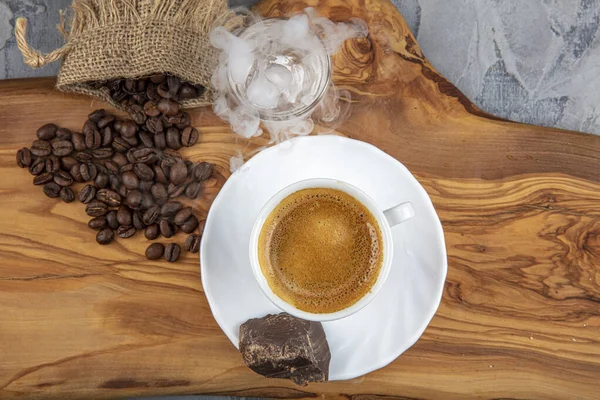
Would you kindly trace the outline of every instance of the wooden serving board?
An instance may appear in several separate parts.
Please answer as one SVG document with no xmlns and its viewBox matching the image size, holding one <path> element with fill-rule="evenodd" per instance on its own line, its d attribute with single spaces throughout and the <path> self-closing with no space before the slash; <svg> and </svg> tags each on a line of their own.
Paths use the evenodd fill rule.
<svg viewBox="0 0 600 400">
<path fill-rule="evenodd" d="M 0 398 L 105 398 L 168 394 L 221 394 L 294 398 L 323 396 L 357 400 L 370 398 L 423 399 L 512 398 L 543 399 L 599 399 L 600 390 L 600 137 L 507 122 L 481 112 L 427 62 L 396 8 L 386 0 L 336 0 L 303 2 L 289 0 L 263 2 L 257 9 L 266 16 L 288 15 L 310 5 L 337 21 L 359 16 L 369 23 L 370 37 L 348 42 L 334 60 L 336 84 L 353 92 L 352 116 L 338 128 L 338 133 L 374 144 L 407 165 L 429 193 L 443 223 L 449 258 L 449 271 L 441 306 L 422 338 L 396 361 L 379 371 L 351 381 L 297 387 L 287 381 L 262 378 L 244 367 L 241 357 L 213 320 L 201 287 L 197 255 L 186 254 L 180 263 L 148 262 L 142 254 L 148 242 L 140 235 L 102 248 L 95 243 L 82 204 L 67 204 L 45 197 L 40 188 L 32 186 L 30 173 L 15 166 L 16 149 L 30 144 L 39 125 L 50 122 L 78 130 L 89 112 L 105 105 L 85 97 L 56 93 L 51 79 L 2 81 L 0 92 Z M 229 159 L 239 150 L 247 156 L 266 142 L 263 137 L 250 143 L 232 134 L 208 109 L 193 111 L 193 121 L 204 133 L 199 144 L 183 153 L 193 160 L 206 160 L 218 164 L 216 177 L 210 181 L 198 206 L 204 214 L 228 174 Z"/>
</svg>

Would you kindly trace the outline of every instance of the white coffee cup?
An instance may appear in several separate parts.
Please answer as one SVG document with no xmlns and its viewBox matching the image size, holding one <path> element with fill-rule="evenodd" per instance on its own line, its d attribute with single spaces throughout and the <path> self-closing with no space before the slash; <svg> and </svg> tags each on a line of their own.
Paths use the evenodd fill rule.
<svg viewBox="0 0 600 400">
<path fill-rule="evenodd" d="M 370 197 L 359 189 L 347 183 L 338 180 L 318 178 L 300 181 L 286 187 L 273 196 L 264 206 L 255 220 L 250 239 L 249 253 L 252 270 L 255 278 L 263 292 L 269 300 L 283 311 L 302 319 L 316 321 L 329 321 L 344 318 L 357 312 L 371 302 L 384 284 L 390 272 L 393 255 L 393 242 L 391 228 L 414 217 L 415 213 L 410 202 L 404 202 L 383 212 Z M 344 309 L 331 313 L 312 313 L 298 309 L 282 299 L 274 293 L 262 271 L 259 261 L 258 250 L 259 236 L 266 220 L 273 210 L 288 196 L 298 191 L 310 188 L 328 188 L 342 191 L 353 197 L 365 206 L 375 218 L 380 228 L 383 244 L 383 259 L 378 278 L 368 293 L 356 302 Z"/>
</svg>

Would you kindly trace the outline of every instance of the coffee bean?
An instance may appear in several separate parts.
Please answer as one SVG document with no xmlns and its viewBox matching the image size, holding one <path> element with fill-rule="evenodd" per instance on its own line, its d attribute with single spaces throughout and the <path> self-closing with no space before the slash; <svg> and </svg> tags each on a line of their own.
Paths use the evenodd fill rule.
<svg viewBox="0 0 600 400">
<path fill-rule="evenodd" d="M 144 233 L 146 238 L 149 240 L 154 240 L 160 236 L 160 232 L 158 224 L 153 224 L 148 226 L 147 226 Z"/>
<path fill-rule="evenodd" d="M 129 238 L 136 234 L 136 229 L 134 226 L 128 225 L 121 225 L 117 230 L 117 235 L 121 238 Z"/>
<path fill-rule="evenodd" d="M 99 189 L 96 194 L 96 198 L 100 201 L 106 204 L 110 207 L 116 207 L 120 206 L 121 202 L 121 196 L 116 192 L 112 190 L 108 189 Z"/>
<path fill-rule="evenodd" d="M 94 158 L 93 161 L 93 163 L 97 169 L 97 173 L 100 174 L 100 173 L 107 174 L 109 173 L 105 166 L 104 165 L 104 160 Z"/>
<path fill-rule="evenodd" d="M 149 192 L 151 188 L 154 183 L 154 181 L 150 180 L 140 180 L 139 189 L 139 190 L 143 192 Z"/>
<path fill-rule="evenodd" d="M 49 157 L 45 159 L 45 171 L 51 173 L 56 173 L 60 168 L 60 162 L 58 158 L 54 155 L 50 155 Z"/>
<path fill-rule="evenodd" d="M 163 244 L 159 243 L 154 243 L 150 245 L 149 245 L 145 252 L 147 259 L 151 260 L 155 260 L 159 259 L 163 256 L 164 252 L 165 249 Z"/>
<path fill-rule="evenodd" d="M 32 144 L 30 150 L 31 153 L 36 156 L 40 157 L 44 157 L 50 155 L 52 148 L 50 142 L 43 140 L 35 140 Z"/>
<path fill-rule="evenodd" d="M 153 148 L 140 148 L 142 149 L 137 149 L 133 151 L 132 156 L 134 160 L 133 162 L 140 163 L 145 163 L 152 164 L 156 162 L 159 158 L 157 150 Z"/>
<path fill-rule="evenodd" d="M 149 225 L 154 224 L 158 219 L 160 215 L 160 206 L 155 204 L 148 209 L 146 211 L 143 215 L 143 220 L 144 224 Z"/>
<path fill-rule="evenodd" d="M 150 133 L 146 131 L 143 131 L 138 134 L 139 139 L 141 143 L 144 147 L 150 148 L 154 147 L 154 144 L 153 137 Z"/>
<path fill-rule="evenodd" d="M 137 93 L 135 95 L 134 93 L 131 97 L 137 104 L 135 105 L 139 105 L 141 107 L 148 99 L 145 93 Z"/>
<path fill-rule="evenodd" d="M 52 150 L 53 154 L 59 157 L 61 157 L 69 155 L 73 150 L 73 145 L 71 141 L 67 140 L 57 140 L 52 143 Z"/>
<path fill-rule="evenodd" d="M 110 160 L 104 160 L 104 165 L 107 170 L 108 174 L 118 174 L 119 172 L 119 167 L 114 161 Z"/>
<path fill-rule="evenodd" d="M 59 158 L 53 155 L 50 155 L 45 161 L 45 171 L 51 173 L 56 173 L 60 168 L 60 163 Z"/>
<path fill-rule="evenodd" d="M 130 190 L 126 187 L 124 185 L 120 185 L 119 187 L 118 185 L 118 189 L 117 191 L 122 198 L 122 199 L 127 197 L 129 194 Z"/>
<path fill-rule="evenodd" d="M 79 163 L 75 158 L 70 156 L 68 156 L 60 158 L 60 163 L 62 167 L 65 171 L 70 171 L 71 167 L 74 165 L 80 164 Z"/>
<path fill-rule="evenodd" d="M 73 133 L 71 139 L 72 144 L 75 151 L 82 151 L 86 149 L 85 139 L 83 135 L 80 133 Z"/>
<path fill-rule="evenodd" d="M 137 190 L 131 190 L 125 199 L 125 204 L 130 207 L 130 208 L 135 209 L 139 208 L 141 203 L 142 197 L 141 193 Z"/>
<path fill-rule="evenodd" d="M 78 197 L 79 201 L 85 204 L 89 203 L 95 198 L 96 194 L 96 188 L 92 185 L 88 184 L 83 187 L 79 193 Z"/>
<path fill-rule="evenodd" d="M 112 229 L 108 228 L 104 228 L 99 231 L 98 232 L 96 236 L 96 240 L 98 243 L 102 245 L 106 245 L 110 243 L 114 240 L 114 232 Z"/>
<path fill-rule="evenodd" d="M 167 145 L 170 149 L 177 150 L 181 148 L 182 146 L 180 133 L 178 129 L 174 127 L 172 127 L 167 129 L 166 138 Z"/>
<path fill-rule="evenodd" d="M 147 116 L 152 117 L 156 117 L 161 114 L 160 113 L 156 103 L 152 101 L 147 101 L 144 105 L 144 111 Z"/>
<path fill-rule="evenodd" d="M 146 88 L 148 82 L 146 78 L 141 78 L 136 81 L 137 85 L 136 86 L 136 90 L 139 92 L 144 92 Z"/>
<path fill-rule="evenodd" d="M 152 167 L 154 172 L 155 178 L 156 181 L 163 184 L 167 184 L 168 182 L 167 176 L 163 170 L 160 166 L 161 165 L 155 165 Z"/>
<path fill-rule="evenodd" d="M 126 120 L 121 123 L 120 132 L 123 137 L 126 138 L 134 137 L 137 131 L 137 126 L 135 122 L 131 120 Z"/>
<path fill-rule="evenodd" d="M 168 194 L 170 198 L 176 198 L 183 194 L 186 188 L 186 184 L 179 185 L 175 185 L 172 183 L 168 185 L 167 190 Z"/>
<path fill-rule="evenodd" d="M 199 133 L 197 129 L 189 126 L 182 130 L 181 138 L 181 142 L 183 146 L 189 147 L 194 145 L 197 141 L 199 137 Z"/>
<path fill-rule="evenodd" d="M 169 92 L 168 86 L 165 81 L 164 83 L 160 84 L 156 87 L 156 90 L 159 96 L 163 98 L 170 98 L 172 97 L 170 93 Z"/>
<path fill-rule="evenodd" d="M 166 219 L 162 219 L 159 223 L 159 226 L 160 232 L 165 238 L 169 238 L 173 236 L 175 233 L 175 227 L 171 222 Z"/>
<path fill-rule="evenodd" d="M 52 181 L 53 179 L 53 174 L 46 172 L 44 172 L 34 177 L 33 181 L 34 185 L 43 185 Z"/>
<path fill-rule="evenodd" d="M 99 230 L 104 228 L 108 226 L 106 217 L 104 216 L 93 217 L 88 223 L 88 227 L 92 229 Z"/>
<path fill-rule="evenodd" d="M 158 132 L 160 133 L 155 133 L 153 138 L 155 146 L 157 149 L 162 150 L 166 148 L 167 147 L 166 136 L 163 132 Z"/>
<path fill-rule="evenodd" d="M 75 156 L 76 160 L 81 163 L 89 163 L 92 161 L 93 157 L 90 153 L 86 152 L 78 152 Z"/>
<path fill-rule="evenodd" d="M 155 183 L 151 188 L 151 193 L 155 201 L 160 205 L 161 205 L 167 202 L 169 197 L 166 187 L 161 183 Z"/>
<path fill-rule="evenodd" d="M 184 116 L 181 112 L 180 114 L 169 116 L 164 115 L 162 118 L 163 118 L 163 125 L 170 127 L 174 126 L 176 127 L 180 126 L 184 126 L 185 118 Z"/>
<path fill-rule="evenodd" d="M 189 235 L 185 242 L 184 246 L 187 251 L 192 253 L 196 253 L 198 252 L 200 247 L 201 239 L 199 236 L 195 235 L 191 234 L 193 235 Z"/>
<path fill-rule="evenodd" d="M 185 194 L 188 198 L 192 199 L 196 199 L 200 193 L 202 189 L 202 185 L 200 183 L 196 182 L 191 182 L 186 186 L 185 190 Z"/>
<path fill-rule="evenodd" d="M 142 107 L 138 104 L 135 104 L 128 107 L 127 111 L 129 115 L 136 124 L 141 125 L 145 122 L 147 117 Z"/>
<path fill-rule="evenodd" d="M 176 124 L 176 127 L 181 130 L 191 125 L 191 118 L 189 114 L 190 113 L 184 112 L 182 114 L 181 112 L 180 122 Z"/>
<path fill-rule="evenodd" d="M 31 164 L 29 168 L 29 172 L 33 175 L 38 175 L 42 173 L 45 169 L 45 159 L 43 158 L 37 158 L 31 162 Z"/>
<path fill-rule="evenodd" d="M 131 78 L 126 78 L 123 85 L 123 89 L 126 93 L 130 94 L 135 92 L 136 86 L 136 82 L 135 80 Z"/>
<path fill-rule="evenodd" d="M 147 85 L 146 91 L 146 95 L 148 99 L 154 102 L 160 101 L 160 97 L 157 91 L 157 85 L 152 83 L 151 83 Z"/>
<path fill-rule="evenodd" d="M 120 187 L 121 188 L 120 176 L 111 174 L 110 176 L 109 174 L 109 186 L 111 190 L 118 192 L 121 196 L 122 197 L 124 197 L 121 193 Z"/>
<path fill-rule="evenodd" d="M 113 139 L 112 146 L 114 150 L 120 153 L 126 153 L 131 147 L 131 146 L 123 137 L 119 136 L 118 136 Z"/>
<path fill-rule="evenodd" d="M 44 185 L 43 190 L 46 195 L 51 198 L 54 198 L 59 197 L 61 187 L 57 184 L 53 182 L 51 182 Z"/>
<path fill-rule="evenodd" d="M 178 77 L 171 75 L 167 75 L 167 82 L 169 90 L 171 97 L 175 96 L 179 90 L 181 86 L 181 81 Z"/>
<path fill-rule="evenodd" d="M 180 160 L 178 160 L 175 165 L 171 168 L 170 173 L 170 180 L 173 184 L 178 185 L 182 184 L 186 181 L 187 177 L 187 172 L 188 174 L 187 168 L 184 162 Z"/>
<path fill-rule="evenodd" d="M 112 210 L 107 213 L 105 217 L 106 217 L 107 225 L 112 229 L 116 229 L 119 227 L 119 223 L 117 217 L 117 211 L 113 210 Z"/>
<path fill-rule="evenodd" d="M 199 223 L 196 217 L 192 215 L 192 216 L 185 221 L 180 227 L 183 232 L 187 233 L 191 233 L 198 227 Z"/>
<path fill-rule="evenodd" d="M 164 217 L 173 216 L 183 208 L 183 204 L 181 202 L 177 201 L 171 201 L 162 205 L 160 212 L 160 214 Z"/>
<path fill-rule="evenodd" d="M 166 247 L 164 251 L 164 256 L 165 260 L 169 262 L 173 262 L 177 261 L 180 256 L 181 250 L 180 246 L 175 243 L 171 243 L 166 246 Z"/>
<path fill-rule="evenodd" d="M 64 140 L 69 140 L 71 139 L 72 133 L 69 129 L 65 128 L 58 128 L 56 132 L 56 138 Z"/>
<path fill-rule="evenodd" d="M 94 181 L 95 186 L 101 189 L 107 188 L 109 185 L 109 177 L 107 174 L 103 173 L 99 173 Z"/>
<path fill-rule="evenodd" d="M 131 137 L 123 137 L 124 140 L 132 147 L 137 147 L 139 144 L 139 142 L 136 135 Z"/>
<path fill-rule="evenodd" d="M 84 181 L 88 181 L 93 180 L 96 178 L 97 174 L 97 169 L 95 165 L 93 164 L 81 164 L 80 167 L 80 173 L 83 180 Z"/>
<path fill-rule="evenodd" d="M 140 209 L 144 209 L 145 210 L 151 207 L 155 204 L 154 198 L 152 196 L 148 191 L 144 191 L 143 193 L 142 191 L 142 200 L 140 205 Z M 149 181 L 147 182 L 151 183 L 153 182 Z"/>
<path fill-rule="evenodd" d="M 86 132 L 85 133 L 84 139 L 86 147 L 86 148 L 91 149 L 97 149 L 100 147 L 102 142 L 102 138 L 100 132 L 96 129 L 91 130 L 91 129 Z"/>
<path fill-rule="evenodd" d="M 139 187 L 139 179 L 137 175 L 132 171 L 127 171 L 123 173 L 121 178 L 124 185 L 129 189 L 138 189 Z"/>
<path fill-rule="evenodd" d="M 162 120 L 158 117 L 151 117 L 146 120 L 146 121 L 145 125 L 147 130 L 152 133 L 154 134 L 158 133 L 163 132 L 163 124 Z"/>
<path fill-rule="evenodd" d="M 149 181 L 153 179 L 154 179 L 154 173 L 152 169 L 147 165 L 142 163 L 138 163 L 134 165 L 133 172 L 137 175 L 140 180 L 144 180 Z"/>
<path fill-rule="evenodd" d="M 58 170 L 54 175 L 53 178 L 55 183 L 59 185 L 64 187 L 72 185 L 74 181 L 73 177 L 67 172 L 62 170 Z"/>
<path fill-rule="evenodd" d="M 197 182 L 201 182 L 211 177 L 213 170 L 213 164 L 206 162 L 202 162 L 195 165 L 193 171 L 193 176 L 195 181 Z"/>
<path fill-rule="evenodd" d="M 191 99 L 197 97 L 198 95 L 196 90 L 192 85 L 186 84 L 182 84 L 182 85 L 177 94 L 177 98 L 181 100 Z"/>
<path fill-rule="evenodd" d="M 134 211 L 132 219 L 134 228 L 138 230 L 144 230 L 146 227 L 146 225 L 143 221 L 143 215 L 141 211 L 139 210 L 135 210 L 137 211 Z"/>
<path fill-rule="evenodd" d="M 65 203 L 69 203 L 73 202 L 75 197 L 74 193 L 72 189 L 68 187 L 62 187 L 60 191 L 60 197 Z"/>
<path fill-rule="evenodd" d="M 92 121 L 93 120 L 87 119 L 82 128 L 82 132 L 84 136 L 84 137 L 90 132 L 97 131 L 99 130 L 97 125 L 96 122 Z"/>
<path fill-rule="evenodd" d="M 133 168 L 134 164 L 132 163 L 128 163 L 120 168 L 121 175 L 122 174 L 128 172 L 133 171 Z M 128 155 L 130 154 L 129 152 Z"/>
<path fill-rule="evenodd" d="M 84 180 L 81 174 L 80 166 L 82 166 L 78 163 L 77 163 L 70 168 L 69 172 L 70 174 L 76 182 L 84 182 Z"/>
<path fill-rule="evenodd" d="M 111 126 L 107 126 L 102 129 L 101 134 L 101 145 L 107 147 L 107 146 L 111 146 L 111 144 L 115 135 L 114 132 L 113 128 Z"/>
<path fill-rule="evenodd" d="M 97 122 L 97 127 L 101 130 L 103 129 L 114 121 L 116 118 L 114 115 L 110 114 L 108 114 L 98 121 Z"/>
<path fill-rule="evenodd" d="M 28 167 L 31 165 L 32 161 L 32 155 L 29 149 L 25 147 L 19 150 L 18 150 L 16 158 L 17 160 L 17 164 L 22 168 Z"/>
<path fill-rule="evenodd" d="M 168 148 L 162 151 L 163 160 L 161 160 L 161 163 L 165 163 L 170 167 L 171 167 L 175 165 L 177 161 L 183 160 L 183 158 L 179 152 L 175 150 Z"/>
<path fill-rule="evenodd" d="M 98 122 L 99 121 L 107 115 L 107 112 L 103 109 L 98 109 L 89 114 L 88 115 L 88 119 L 94 122 Z"/>
<path fill-rule="evenodd" d="M 173 100 L 169 99 L 161 99 L 157 105 L 158 110 L 162 113 L 166 115 L 175 115 L 179 113 L 179 109 L 180 109 L 179 103 Z"/>
<path fill-rule="evenodd" d="M 37 137 L 42 140 L 50 140 L 54 138 L 56 133 L 57 127 L 55 124 L 50 123 L 44 125 L 37 130 Z"/>
<path fill-rule="evenodd" d="M 124 225 L 127 226 L 132 225 L 132 210 L 128 207 L 123 205 L 118 209 L 117 214 L 117 221 L 118 221 L 120 225 Z"/>
<path fill-rule="evenodd" d="M 96 158 L 101 160 L 111 158 L 114 152 L 113 148 L 107 147 L 100 147 L 102 148 L 95 149 L 91 151 L 92 156 Z"/>
<path fill-rule="evenodd" d="M 136 160 L 133 154 L 134 152 L 135 151 L 139 149 L 135 148 L 131 148 L 126 154 L 127 159 L 130 165 L 128 170 L 133 170 L 133 164 L 136 163 Z M 124 172 L 127 170 L 123 169 L 122 168 L 122 172 Z"/>
<path fill-rule="evenodd" d="M 193 215 L 192 208 L 190 207 L 185 207 L 178 211 L 175 215 L 173 220 L 175 224 L 179 226 L 183 224 Z"/>
<path fill-rule="evenodd" d="M 127 158 L 126 157 L 123 153 L 115 153 L 112 158 L 112 161 L 119 167 L 121 167 L 127 164 L 128 162 Z"/>
<path fill-rule="evenodd" d="M 108 206 L 100 201 L 95 200 L 90 202 L 89 202 L 86 207 L 86 214 L 93 217 L 105 215 L 108 211 Z"/>
</svg>

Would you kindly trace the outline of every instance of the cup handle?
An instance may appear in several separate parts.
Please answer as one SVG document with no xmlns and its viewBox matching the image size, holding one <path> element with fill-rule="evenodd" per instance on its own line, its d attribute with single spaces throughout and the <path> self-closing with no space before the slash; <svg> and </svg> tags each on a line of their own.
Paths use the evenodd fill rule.
<svg viewBox="0 0 600 400">
<path fill-rule="evenodd" d="M 408 220 L 415 216 L 415 210 L 410 202 L 405 202 L 384 211 L 384 215 L 388 222 L 391 228 L 392 227 Z"/>
</svg>

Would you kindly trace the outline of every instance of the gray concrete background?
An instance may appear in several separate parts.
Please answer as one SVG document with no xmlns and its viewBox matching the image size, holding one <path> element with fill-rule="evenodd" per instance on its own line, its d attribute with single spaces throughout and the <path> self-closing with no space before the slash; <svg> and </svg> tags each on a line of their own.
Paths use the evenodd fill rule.
<svg viewBox="0 0 600 400">
<path fill-rule="evenodd" d="M 427 57 L 436 68 L 482 109 L 495 115 L 517 121 L 600 134 L 600 41 L 598 31 L 600 15 L 600 0 L 393 0 L 404 16 Z M 33 47 L 46 52 L 62 45 L 62 38 L 55 29 L 58 19 L 58 10 L 66 8 L 71 0 L 0 0 L 0 79 L 56 75 L 59 63 L 33 71 L 24 65 L 13 35 L 14 24 L 16 16 L 25 16 L 30 20 L 28 39 Z M 233 0 L 234 5 L 253 2 L 251 0 Z"/>
<path fill-rule="evenodd" d="M 403 14 L 426 56 L 439 71 L 482 109 L 498 116 L 521 122 L 600 134 L 600 40 L 598 30 L 600 23 L 600 0 L 392 0 Z M 12 34 L 17 15 L 29 18 L 29 42 L 35 48 L 47 52 L 60 46 L 64 42 L 55 27 L 59 20 L 58 10 L 66 8 L 72 0 L 0 0 L 0 79 L 48 76 L 56 75 L 58 63 L 34 71 L 24 65 Z M 253 0 L 233 0 L 234 5 L 248 3 Z M 199 398 L 186 396 L 190 400 Z"/>
</svg>

